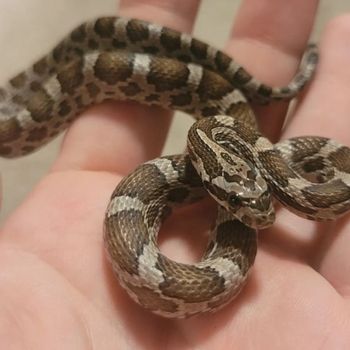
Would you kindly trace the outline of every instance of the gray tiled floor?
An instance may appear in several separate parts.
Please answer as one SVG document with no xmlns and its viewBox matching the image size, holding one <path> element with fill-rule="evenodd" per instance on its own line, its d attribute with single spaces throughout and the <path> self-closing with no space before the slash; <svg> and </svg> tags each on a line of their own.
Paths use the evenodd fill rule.
<svg viewBox="0 0 350 350">
<path fill-rule="evenodd" d="M 45 52 L 63 35 L 76 24 L 86 19 L 106 14 L 114 14 L 116 10 L 116 0 L 62 0 L 58 1 L 34 0 L 3 0 L 0 5 L 0 21 L 1 25 L 0 38 L 1 53 L 0 60 L 2 69 L 0 73 L 0 81 L 4 81 L 41 54 Z M 2 220 L 14 209 L 50 166 L 59 147 L 60 139 L 56 141 L 31 156 L 13 161 L 0 160 L 0 167 L 2 175 L 4 196 L 1 216 Z M 239 4 L 238 0 L 204 0 L 196 27 L 196 35 L 218 46 L 222 46 L 227 36 L 234 13 Z M 346 0 L 336 0 L 330 1 L 322 0 L 315 30 L 315 36 L 318 36 L 329 19 L 339 14 L 350 10 L 350 2 Z M 190 122 L 190 118 L 175 118 L 164 153 L 174 153 L 183 150 L 186 131 Z"/>
</svg>

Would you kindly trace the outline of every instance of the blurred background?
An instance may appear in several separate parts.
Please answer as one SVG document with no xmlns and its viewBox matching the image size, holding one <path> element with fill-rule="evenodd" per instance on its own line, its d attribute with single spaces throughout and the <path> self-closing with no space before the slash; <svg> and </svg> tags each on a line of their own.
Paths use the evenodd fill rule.
<svg viewBox="0 0 350 350">
<path fill-rule="evenodd" d="M 117 0 L 62 0 L 58 1 L 36 0 L 2 0 L 0 4 L 0 21 L 1 25 L 0 38 L 1 55 L 0 60 L 0 84 L 10 78 L 53 47 L 61 38 L 82 21 L 103 15 L 116 15 Z M 2 180 L 3 201 L 0 217 L 0 222 L 4 221 L 11 211 L 16 207 L 50 167 L 59 149 L 61 136 L 53 142 L 32 155 L 20 159 L 10 160 L 0 159 L 0 169 Z M 199 16 L 195 26 L 194 35 L 218 47 L 223 47 L 230 30 L 231 24 L 240 2 L 239 0 L 202 0 L 202 3 Z M 350 0 L 321 0 L 319 11 L 312 39 L 317 40 L 326 24 L 330 19 L 340 14 L 350 11 Z M 182 152 L 184 148 L 187 130 L 192 121 L 188 116 L 175 116 L 163 154 L 169 154 Z"/>
</svg>

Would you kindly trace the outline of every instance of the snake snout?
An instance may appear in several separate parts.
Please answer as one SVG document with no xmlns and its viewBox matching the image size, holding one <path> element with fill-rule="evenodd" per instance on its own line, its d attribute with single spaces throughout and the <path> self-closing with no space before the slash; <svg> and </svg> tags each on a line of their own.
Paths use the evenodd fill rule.
<svg viewBox="0 0 350 350">
<path fill-rule="evenodd" d="M 268 213 L 260 213 L 246 214 L 239 218 L 240 221 L 246 225 L 252 228 L 257 229 L 264 229 L 269 227 L 274 223 L 275 219 L 275 213 L 276 212 L 272 211 Z"/>
<path fill-rule="evenodd" d="M 269 227 L 274 223 L 275 219 L 275 213 L 273 210 L 273 212 L 266 214 L 260 216 L 262 217 L 256 217 L 256 227 L 254 228 L 260 229 L 264 229 Z"/>
<path fill-rule="evenodd" d="M 275 219 L 275 212 L 272 203 L 270 195 L 267 191 L 264 194 L 257 198 L 246 198 L 243 202 L 244 204 L 241 209 L 234 214 L 238 219 L 246 225 L 252 228 L 257 229 L 262 229 L 266 228 L 270 226 L 274 223 Z"/>
</svg>

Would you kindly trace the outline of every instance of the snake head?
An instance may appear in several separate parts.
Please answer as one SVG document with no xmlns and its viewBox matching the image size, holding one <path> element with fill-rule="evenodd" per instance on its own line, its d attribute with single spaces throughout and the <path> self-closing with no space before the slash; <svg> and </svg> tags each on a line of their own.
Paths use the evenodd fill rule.
<svg viewBox="0 0 350 350">
<path fill-rule="evenodd" d="M 266 182 L 254 164 L 254 159 L 253 152 L 244 140 L 240 140 L 238 135 L 231 127 L 218 122 L 218 117 L 206 118 L 197 122 L 190 130 L 188 140 L 188 151 L 193 165 L 202 180 L 204 186 L 211 196 L 223 207 L 239 220 L 250 227 L 258 229 L 269 227 L 274 222 L 275 216 L 274 210 L 268 186 Z"/>
<path fill-rule="evenodd" d="M 204 186 L 212 197 L 223 207 L 244 224 L 255 229 L 262 229 L 271 226 L 275 219 L 275 214 L 270 193 L 266 184 L 260 182 L 260 187 L 257 183 L 253 189 L 250 181 L 245 179 L 234 185 L 225 181 L 221 178 L 219 182 L 215 184 L 207 182 L 204 182 Z"/>
<path fill-rule="evenodd" d="M 230 212 L 242 222 L 248 226 L 258 229 L 262 229 L 268 227 L 272 225 L 275 219 L 275 214 L 270 194 L 267 190 L 261 194 L 258 198 L 251 197 L 233 192 L 228 195 L 226 201 L 227 205 L 224 204 L 226 209 Z"/>
</svg>

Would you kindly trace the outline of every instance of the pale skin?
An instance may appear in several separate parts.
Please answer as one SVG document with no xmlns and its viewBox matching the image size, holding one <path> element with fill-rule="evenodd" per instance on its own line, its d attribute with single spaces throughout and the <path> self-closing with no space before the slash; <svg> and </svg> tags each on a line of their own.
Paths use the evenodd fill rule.
<svg viewBox="0 0 350 350">
<path fill-rule="evenodd" d="M 159 155 L 165 139 L 170 119 L 168 112 L 125 103 L 109 103 L 89 109 L 69 129 L 58 157 L 52 169 L 3 226 L 0 238 L 0 344 L 7 349 L 227 349 L 228 345 L 236 349 L 350 349 L 350 228 L 349 215 L 332 224 L 315 224 L 299 218 L 283 209 L 278 210 L 278 219 L 273 227 L 260 233 L 257 259 L 247 285 L 239 297 L 221 311 L 213 315 L 203 315 L 187 320 L 166 320 L 148 313 L 131 301 L 115 280 L 103 248 L 102 227 L 104 212 L 110 195 L 117 183 L 138 164 Z M 286 84 L 292 76 L 309 35 L 318 1 L 245 0 L 242 4 L 226 49 L 254 75 L 266 83 L 280 85 Z M 350 15 L 345 15 L 332 21 L 326 28 L 320 42 L 321 60 L 317 74 L 281 137 L 311 134 L 329 136 L 349 146 L 350 114 L 350 78 L 349 59 Z M 205 239 L 197 238 L 210 225 L 212 204 L 181 211 L 164 225 L 162 248 L 166 254 L 183 261 L 192 261 L 199 257 L 205 246 Z M 120 3 L 119 15 L 146 19 L 190 33 L 200 1 L 188 0 L 179 6 L 176 0 L 155 1 L 125 0 Z M 256 108 L 262 129 L 272 140 L 279 139 L 286 104 L 280 103 L 272 107 Z"/>
</svg>

